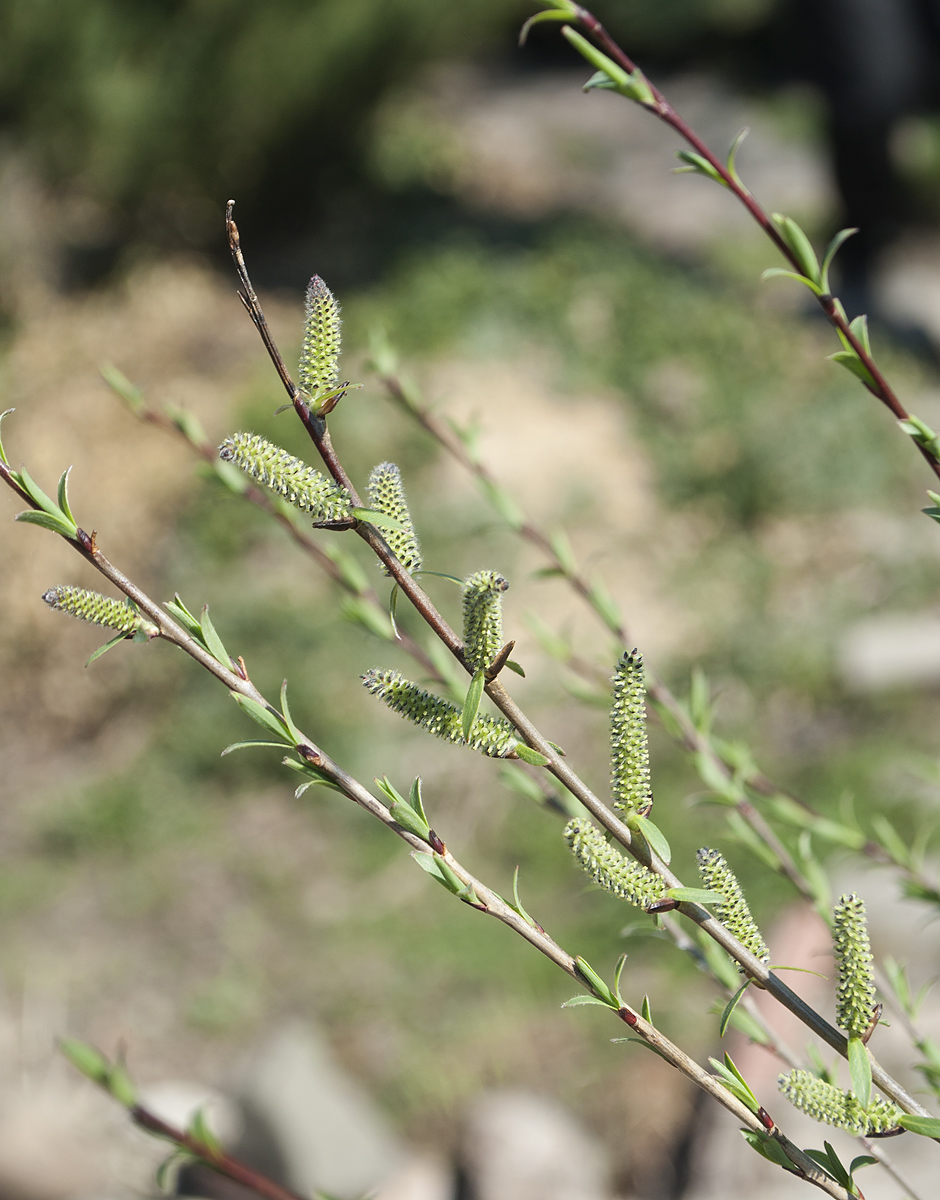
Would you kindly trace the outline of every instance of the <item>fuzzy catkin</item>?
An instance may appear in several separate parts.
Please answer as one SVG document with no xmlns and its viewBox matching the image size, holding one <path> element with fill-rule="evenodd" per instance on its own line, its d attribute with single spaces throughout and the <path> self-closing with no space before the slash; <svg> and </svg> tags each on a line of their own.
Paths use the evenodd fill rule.
<svg viewBox="0 0 940 1200">
<path fill-rule="evenodd" d="M 300 510 L 310 515 L 315 523 L 329 523 L 351 519 L 351 507 L 349 493 L 306 463 L 258 435 L 239 432 L 225 439 L 219 450 L 221 459 L 234 463 L 254 479 L 266 486 Z"/>
<path fill-rule="evenodd" d="M 126 602 L 92 591 L 66 585 L 60 585 L 45 592 L 41 598 L 52 608 L 70 614 L 78 619 L 128 635 L 139 632 L 156 637 L 157 627 Z"/>
<path fill-rule="evenodd" d="M 865 1111 L 854 1094 L 826 1081 L 803 1069 L 795 1069 L 778 1077 L 779 1088 L 795 1107 L 817 1120 L 843 1129 L 857 1136 L 888 1131 L 897 1127 L 902 1111 L 890 1101 L 878 1096 L 873 1097 L 869 1109 Z"/>
<path fill-rule="evenodd" d="M 716 916 L 743 946 L 762 962 L 769 962 L 769 951 L 755 922 L 738 881 L 722 855 L 714 850 L 706 847 L 699 850 L 696 855 L 698 867 L 704 886 L 709 890 L 721 893 L 724 901 L 715 905 Z M 742 975 L 747 973 L 739 966 Z"/>
<path fill-rule="evenodd" d="M 873 957 L 870 947 L 864 903 L 858 895 L 852 893 L 842 895 L 833 908 L 833 947 L 838 979 L 836 998 L 837 1025 L 851 1037 L 862 1038 L 870 1024 L 875 1002 L 875 988 L 873 974 Z"/>
<path fill-rule="evenodd" d="M 611 786 L 614 807 L 632 814 L 647 812 L 652 804 L 650 765 L 646 722 L 645 687 L 642 655 L 636 650 L 625 654 L 617 665 L 613 678 L 613 701 L 610 714 Z"/>
<path fill-rule="evenodd" d="M 338 382 L 338 365 L 341 346 L 341 322 L 339 305 L 322 279 L 315 275 L 309 282 L 305 299 L 305 327 L 298 372 L 300 387 L 313 400 L 336 387 Z"/>
<path fill-rule="evenodd" d="M 405 678 L 398 671 L 373 668 L 360 678 L 370 693 L 378 696 L 388 707 L 434 735 L 455 744 L 467 745 L 491 757 L 507 757 L 519 743 L 512 726 L 504 719 L 477 714 L 466 740 L 463 735 L 461 709 L 448 701 L 425 690 Z"/>
<path fill-rule="evenodd" d="M 405 528 L 398 530 L 383 526 L 379 530 L 387 544 L 406 570 L 413 573 L 422 567 L 422 555 L 408 505 L 398 466 L 391 462 L 385 462 L 373 467 L 367 486 L 370 508 L 392 518 Z"/>
<path fill-rule="evenodd" d="M 603 833 L 586 818 L 573 818 L 565 827 L 564 838 L 582 869 L 606 891 L 644 909 L 664 896 L 666 889 L 664 880 L 650 871 L 639 862 L 626 858 L 605 840 Z"/>
<path fill-rule="evenodd" d="M 501 608 L 502 594 L 509 588 L 509 582 L 502 576 L 493 570 L 483 570 L 470 575 L 463 583 L 464 651 L 468 666 L 474 671 L 485 669 L 490 666 L 502 648 L 502 623 Z"/>
</svg>

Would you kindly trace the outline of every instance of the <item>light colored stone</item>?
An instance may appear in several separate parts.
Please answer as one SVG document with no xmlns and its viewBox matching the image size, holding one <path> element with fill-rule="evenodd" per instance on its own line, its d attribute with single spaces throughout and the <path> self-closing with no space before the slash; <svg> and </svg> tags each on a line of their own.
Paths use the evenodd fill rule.
<svg viewBox="0 0 940 1200">
<path fill-rule="evenodd" d="M 344 1200 L 351 1200 L 376 1190 L 400 1169 L 404 1154 L 390 1127 L 364 1090 L 337 1064 L 325 1042 L 306 1024 L 298 1022 L 283 1027 L 257 1054 L 243 1073 L 240 1091 L 249 1112 L 255 1112 L 266 1122 L 284 1155 L 291 1186 L 302 1193 L 320 1190 Z"/>
<path fill-rule="evenodd" d="M 520 1091 L 484 1092 L 473 1104 L 467 1116 L 462 1145 L 462 1161 L 473 1200 L 605 1200 L 610 1195 L 608 1157 L 602 1145 L 578 1124 L 570 1113 L 552 1100 Z"/>
</svg>

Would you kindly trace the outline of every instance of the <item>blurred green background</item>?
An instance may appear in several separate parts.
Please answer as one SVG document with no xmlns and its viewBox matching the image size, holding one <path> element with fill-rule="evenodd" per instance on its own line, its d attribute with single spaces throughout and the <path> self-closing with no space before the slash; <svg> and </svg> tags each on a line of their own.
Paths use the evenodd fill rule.
<svg viewBox="0 0 940 1200">
<path fill-rule="evenodd" d="M 364 695 L 356 677 L 373 664 L 413 670 L 399 650 L 341 615 L 341 599 L 278 529 L 197 473 L 185 447 L 134 423 L 96 378 L 98 363 L 112 360 L 157 403 L 185 403 L 215 440 L 246 427 L 306 453 L 245 317 L 219 245 L 223 201 L 236 196 L 245 249 L 290 362 L 300 342 L 302 277 L 319 270 L 345 305 L 346 375 L 366 382 L 336 412 L 333 437 L 356 480 L 385 457 L 402 466 L 431 569 L 459 575 L 491 565 L 511 578 L 505 621 L 529 675 L 512 688 L 596 788 L 606 786 L 606 713 L 527 633 L 530 612 L 606 671 L 614 651 L 562 584 L 535 578 L 540 563 L 369 377 L 368 339 L 381 327 L 444 416 L 479 421 L 483 450 L 539 523 L 566 530 L 587 571 L 605 578 L 650 664 L 682 695 L 696 663 L 712 679 L 721 736 L 746 740 L 767 772 L 828 814 L 887 812 L 907 836 L 936 808 L 937 674 L 880 679 L 859 669 L 848 635 L 887 613 L 915 645 L 940 580 L 935 529 L 918 513 L 929 479 L 909 443 L 854 381 L 824 358 L 837 347 L 782 284 L 757 284 L 773 253 L 745 227 L 714 222 L 702 181 L 670 177 L 672 141 L 652 124 L 636 144 L 657 186 L 633 216 L 617 210 L 604 163 L 634 146 L 592 139 L 591 120 L 619 130 L 620 113 L 579 95 L 582 72 L 541 28 L 527 58 L 513 44 L 527 6 L 491 0 L 464 7 L 411 0 L 143 3 L 10 0 L 0 10 L 0 97 L 4 363 L 7 450 L 43 481 L 74 460 L 75 509 L 117 562 L 161 598 L 178 590 L 191 607 L 209 602 L 219 631 L 270 695 L 288 675 L 295 719 L 362 780 L 387 772 L 401 790 L 420 772 L 432 822 L 461 860 L 503 893 L 520 864 L 523 902 L 560 942 L 606 972 L 626 947 L 630 997 L 649 991 L 664 1028 L 701 1054 L 716 1044 L 713 989 L 677 951 L 637 932 L 638 915 L 588 887 L 567 860 L 556 819 L 503 786 L 498 765 L 413 734 Z M 548 964 L 433 886 L 381 828 L 325 790 L 296 801 L 275 752 L 219 757 L 222 747 L 252 733 L 223 690 L 163 646 L 122 647 L 83 672 L 97 636 L 45 611 L 37 597 L 54 582 L 94 583 L 83 567 L 36 529 L 3 532 L 5 625 L 0 958 L 13 1028 L 25 995 L 57 995 L 67 1028 L 111 1046 L 122 1035 L 140 1075 L 187 1073 L 224 1083 L 226 1063 L 292 1013 L 322 1019 L 339 1054 L 414 1141 L 448 1144 L 468 1096 L 498 1082 L 545 1088 L 578 1108 L 611 1139 L 623 1194 L 668 1195 L 667 1160 L 693 1103 L 682 1084 L 633 1050 L 628 1074 L 602 1020 L 557 1009 L 572 989 Z M 775 152 L 805 166 L 803 221 L 818 242 L 831 223 L 817 98 L 803 89 L 755 87 L 778 14 L 759 0 L 597 5 L 639 58 L 678 84 L 718 137 L 743 105 Z M 729 854 L 766 923 L 794 897 L 729 838 L 683 753 L 654 727 L 656 809 L 681 875 L 692 876 L 694 849 L 713 841 Z M 940 391 L 930 370 L 881 341 L 879 358 L 919 416 L 940 415 Z M 479 144 L 511 118 L 546 152 L 539 161 L 487 159 Z M 643 222 L 666 201 L 691 208 L 693 230 Z M 547 95 L 581 126 L 539 125 L 530 113 Z M 460 595 L 445 579 L 427 584 L 454 622 Z M 388 586 L 358 547 L 351 547 L 382 594 Z M 477 110 L 496 115 L 481 135 L 466 124 Z M 932 171 L 929 145 L 910 171 Z"/>
</svg>

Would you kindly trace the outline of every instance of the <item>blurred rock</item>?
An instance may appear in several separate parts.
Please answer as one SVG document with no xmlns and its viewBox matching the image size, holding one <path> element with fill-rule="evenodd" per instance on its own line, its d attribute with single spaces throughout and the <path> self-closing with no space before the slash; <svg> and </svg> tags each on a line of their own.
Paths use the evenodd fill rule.
<svg viewBox="0 0 940 1200">
<path fill-rule="evenodd" d="M 570 1113 L 551 1100 L 522 1092 L 504 1091 L 484 1093 L 474 1102 L 467 1115 L 461 1149 L 461 1162 L 471 1200 L 605 1200 L 610 1195 L 608 1155 L 600 1143 L 581 1127 Z"/>
<path fill-rule="evenodd" d="M 837 652 L 840 675 L 848 687 L 860 691 L 874 691 L 895 687 L 936 684 L 940 679 L 940 618 L 930 613 L 905 615 L 886 615 L 867 618 L 850 626 L 841 637 Z"/>
<path fill-rule="evenodd" d="M 404 1151 L 374 1103 L 360 1086 L 336 1063 L 325 1043 L 308 1025 L 298 1022 L 283 1027 L 256 1055 L 242 1075 L 239 1092 L 249 1118 L 259 1118 L 270 1130 L 284 1157 L 288 1185 L 301 1192 L 324 1191 L 345 1200 L 353 1200 L 391 1181 L 404 1162 Z"/>
</svg>

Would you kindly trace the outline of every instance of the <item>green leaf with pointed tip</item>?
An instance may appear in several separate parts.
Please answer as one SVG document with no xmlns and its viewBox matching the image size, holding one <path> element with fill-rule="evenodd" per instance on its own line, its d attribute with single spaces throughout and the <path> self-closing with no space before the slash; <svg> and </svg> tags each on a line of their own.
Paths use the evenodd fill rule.
<svg viewBox="0 0 940 1200">
<path fill-rule="evenodd" d="M 652 1020 L 650 1003 L 648 995 L 644 995 L 641 1008 L 641 1014 L 643 1018 L 647 1023 L 652 1024 Z"/>
<path fill-rule="evenodd" d="M 10 465 L 1 438 L 0 440 L 0 460 L 8 469 Z M 16 410 L 12 408 L 10 408 L 0 413 L 0 426 L 2 426 L 3 418 Z"/>
<path fill-rule="evenodd" d="M 520 867 L 517 865 L 514 871 L 513 882 L 513 902 L 510 906 L 531 926 L 535 927 L 536 923 L 523 906 L 519 896 L 518 883 Z"/>
<path fill-rule="evenodd" d="M 186 1151 L 174 1150 L 158 1167 L 155 1174 L 155 1183 L 160 1190 L 169 1195 L 176 1195 L 176 1179 L 170 1174 L 183 1166 L 196 1162 L 196 1157 Z"/>
<path fill-rule="evenodd" d="M 392 804 L 398 803 L 403 804 L 407 803 L 405 799 L 397 790 L 386 775 L 381 778 L 376 778 L 375 781 L 379 789 L 388 800 Z"/>
<path fill-rule="evenodd" d="M 716 167 L 703 156 L 690 150 L 678 150 L 675 155 L 686 165 L 674 169 L 674 173 L 693 172 L 704 176 L 725 187 L 729 186 Z"/>
<path fill-rule="evenodd" d="M 790 1171 L 794 1169 L 794 1164 L 789 1160 L 779 1143 L 772 1137 L 753 1130 L 742 1129 L 741 1133 L 747 1143 L 762 1156 L 772 1163 Z"/>
<path fill-rule="evenodd" d="M 128 405 L 134 415 L 139 416 L 143 413 L 145 406 L 144 395 L 121 371 L 111 364 L 104 364 L 99 369 L 101 375 L 110 388 Z"/>
<path fill-rule="evenodd" d="M 591 591 L 589 599 L 595 610 L 612 632 L 619 633 L 622 622 L 622 615 L 616 602 L 601 579 L 595 577 L 592 581 Z"/>
<path fill-rule="evenodd" d="M 209 1126 L 204 1108 L 200 1108 L 192 1115 L 187 1128 L 187 1133 L 206 1148 L 210 1155 L 216 1156 L 222 1151 L 221 1143 Z"/>
<path fill-rule="evenodd" d="M 66 518 L 71 524 L 76 524 L 74 517 L 70 508 L 68 497 L 68 478 L 72 468 L 71 466 L 63 472 L 60 478 L 57 491 L 57 499 L 59 508 Z"/>
<path fill-rule="evenodd" d="M 669 888 L 666 892 L 667 897 L 681 903 L 685 902 L 706 905 L 718 904 L 726 899 L 723 894 L 712 890 L 690 887 Z"/>
<path fill-rule="evenodd" d="M 532 16 L 525 22 L 520 31 L 518 45 L 523 46 L 526 42 L 529 32 L 533 25 L 546 21 L 567 21 L 577 14 L 573 5 L 571 9 L 561 10 L 546 10 Z"/>
<path fill-rule="evenodd" d="M 137 1096 L 136 1089 L 123 1061 L 119 1060 L 111 1067 L 106 1086 L 110 1093 L 117 1102 L 128 1108 L 134 1108 L 137 1102 Z"/>
<path fill-rule="evenodd" d="M 521 665 L 514 660 L 509 659 L 505 664 L 507 668 L 523 678 L 525 678 L 525 671 Z"/>
<path fill-rule="evenodd" d="M 871 387 L 875 386 L 874 380 L 867 368 L 855 352 L 851 349 L 837 352 L 828 356 L 829 359 L 843 366 L 864 383 Z"/>
<path fill-rule="evenodd" d="M 787 269 L 775 267 L 771 267 L 763 271 L 761 275 L 761 281 L 776 277 L 792 279 L 808 287 L 812 292 L 818 296 L 823 294 L 822 288 L 816 284 L 813 280 L 803 275 Z"/>
<path fill-rule="evenodd" d="M 392 818 L 400 826 L 424 840 L 428 840 L 429 826 L 413 809 L 410 804 L 395 802 L 390 806 L 389 811 Z"/>
<path fill-rule="evenodd" d="M 355 507 L 350 510 L 352 516 L 359 520 L 373 525 L 386 527 L 401 532 L 408 532 L 404 525 L 393 518 L 383 513 L 363 508 Z"/>
<path fill-rule="evenodd" d="M 561 32 L 568 42 L 592 65 L 597 69 L 597 74 L 590 79 L 583 90 L 587 91 L 593 88 L 610 88 L 642 104 L 654 104 L 655 99 L 648 83 L 638 67 L 630 74 L 600 51 L 595 46 L 569 26 L 564 25 Z"/>
<path fill-rule="evenodd" d="M 429 822 L 424 808 L 422 796 L 422 781 L 420 777 L 416 777 L 411 786 L 409 796 L 409 803 L 412 808 L 425 823 L 429 825 Z"/>
<path fill-rule="evenodd" d="M 58 507 L 34 481 L 27 470 L 23 468 L 18 474 L 20 484 L 34 502 L 46 513 L 64 520 L 65 518 Z"/>
<path fill-rule="evenodd" d="M 70 540 L 74 541 L 77 535 L 77 527 L 63 517 L 43 511 L 28 510 L 16 515 L 15 520 L 25 523 L 36 525 L 49 530 Z"/>
<path fill-rule="evenodd" d="M 60 1051 L 76 1069 L 92 1081 L 106 1087 L 111 1070 L 111 1064 L 103 1054 L 91 1045 L 77 1039 L 65 1037 L 58 1040 L 58 1047 Z"/>
<path fill-rule="evenodd" d="M 271 747 L 283 750 L 284 746 L 284 742 L 272 742 L 261 740 L 247 740 L 230 744 L 222 751 L 220 756 L 225 756 L 238 750 L 246 748 Z"/>
<path fill-rule="evenodd" d="M 283 721 L 276 713 L 249 697 L 244 696 L 236 692 L 230 692 L 235 701 L 249 717 L 259 725 L 283 739 L 284 744 L 291 745 L 290 734 Z"/>
<path fill-rule="evenodd" d="M 620 989 L 620 981 L 622 974 L 628 955 L 624 952 L 618 960 L 615 970 L 613 991 L 618 1002 L 622 1007 L 623 1001 Z"/>
<path fill-rule="evenodd" d="M 561 1007 L 566 1008 L 591 1005 L 601 1006 L 608 1009 L 613 1006 L 604 1001 L 593 996 L 582 994 L 578 994 L 562 1004 Z"/>
<path fill-rule="evenodd" d="M 831 240 L 825 252 L 820 271 L 820 284 L 824 293 L 830 293 L 829 271 L 836 254 L 846 240 L 860 230 L 856 228 L 847 228 L 839 231 Z"/>
<path fill-rule="evenodd" d="M 739 186 L 743 186 L 736 168 L 736 159 L 739 148 L 750 131 L 749 127 L 743 127 L 733 140 L 730 147 L 726 164 L 728 172 L 734 180 Z"/>
<path fill-rule="evenodd" d="M 631 829 L 639 832 L 653 852 L 662 860 L 664 864 L 669 865 L 671 858 L 671 849 L 667 839 L 658 826 L 646 817 L 635 815 L 629 819 L 628 824 Z"/>
<path fill-rule="evenodd" d="M 178 593 L 175 593 L 173 601 L 164 602 L 163 606 L 174 618 L 178 620 L 192 636 L 199 638 L 203 635 L 199 621 L 186 607 Z"/>
<path fill-rule="evenodd" d="M 899 1119 L 899 1125 L 910 1132 L 923 1136 L 934 1138 L 940 1137 L 940 1119 L 936 1118 L 904 1114 Z"/>
<path fill-rule="evenodd" d="M 871 354 L 867 315 L 861 314 L 853 319 L 849 324 L 849 329 L 863 348 L 867 354 Z"/>
<path fill-rule="evenodd" d="M 435 856 L 429 853 L 421 851 L 412 851 L 411 856 L 417 864 L 427 873 L 443 884 L 445 881 Z"/>
<path fill-rule="evenodd" d="M 515 748 L 516 755 L 523 761 L 531 765 L 538 766 L 543 766 L 547 764 L 551 761 L 548 757 L 522 743 L 518 743 Z"/>
<path fill-rule="evenodd" d="M 481 668 L 475 672 L 471 679 L 461 714 L 461 726 L 464 740 L 469 740 L 473 724 L 477 717 L 485 685 L 485 671 Z"/>
<path fill-rule="evenodd" d="M 209 606 L 205 605 L 202 610 L 200 621 L 200 631 L 204 642 L 210 654 L 221 664 L 227 668 L 231 668 L 231 660 L 209 616 Z"/>
<path fill-rule="evenodd" d="M 604 981 L 582 957 L 576 956 L 575 961 L 578 972 L 596 994 L 607 1006 L 615 1009 L 619 1008 L 616 998 Z"/>
<path fill-rule="evenodd" d="M 287 680 L 283 679 L 280 694 L 281 708 L 281 712 L 287 727 L 296 745 L 303 742 L 304 738 L 302 734 L 296 726 L 292 719 L 288 703 L 287 694 Z"/>
<path fill-rule="evenodd" d="M 866 1166 L 875 1165 L 880 1161 L 876 1158 L 869 1155 L 860 1155 L 853 1159 L 849 1167 L 849 1173 L 851 1177 L 857 1170 Z"/>
<path fill-rule="evenodd" d="M 771 218 L 780 235 L 796 260 L 801 273 L 817 285 L 820 281 L 820 267 L 814 250 L 807 236 L 797 223 L 783 214 L 774 213 Z"/>
<path fill-rule="evenodd" d="M 735 993 L 731 998 L 723 1010 L 719 1026 L 719 1037 L 724 1036 L 730 1021 L 738 1004 L 743 997 L 746 990 L 751 982 L 748 979 Z"/>
<path fill-rule="evenodd" d="M 130 639 L 127 633 L 119 633 L 93 652 L 84 665 L 87 667 L 119 643 Z"/>
</svg>

